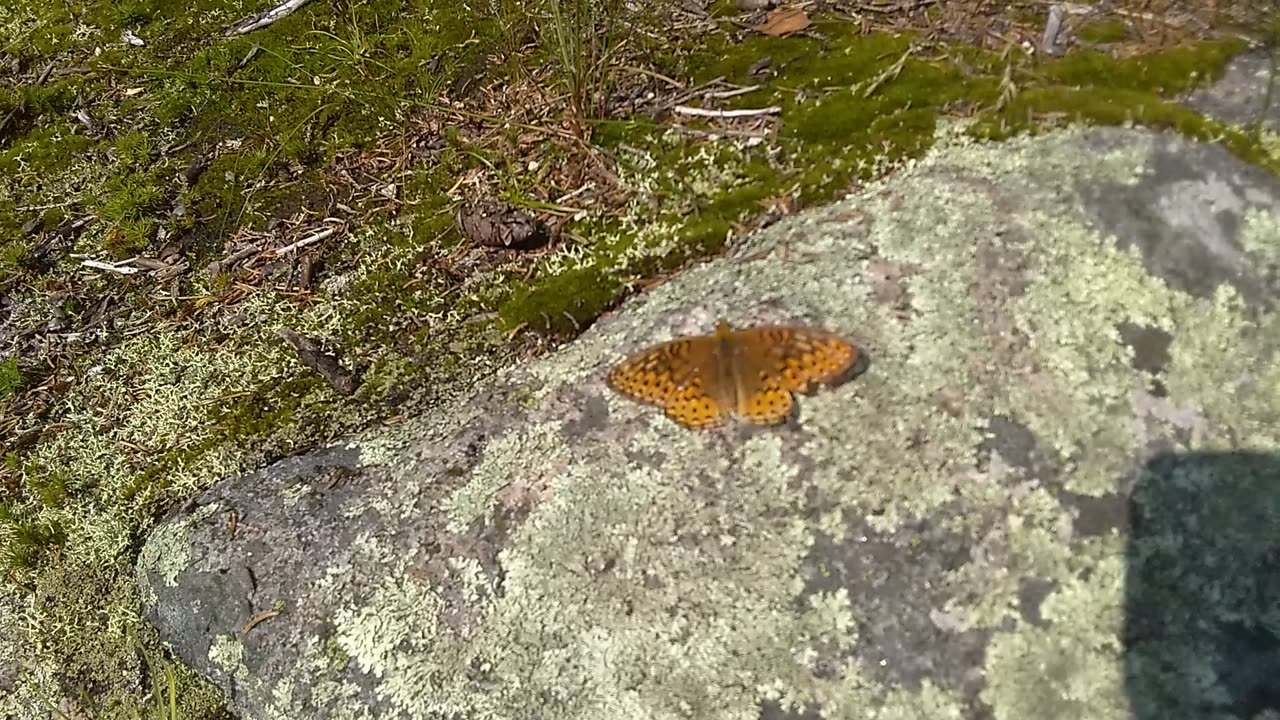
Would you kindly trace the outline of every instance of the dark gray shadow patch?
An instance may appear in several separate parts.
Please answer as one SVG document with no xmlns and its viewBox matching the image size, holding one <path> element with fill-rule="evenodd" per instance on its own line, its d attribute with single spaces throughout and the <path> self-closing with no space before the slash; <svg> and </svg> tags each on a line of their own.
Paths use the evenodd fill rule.
<svg viewBox="0 0 1280 720">
<path fill-rule="evenodd" d="M 1116 327 L 1124 344 L 1129 347 L 1132 353 L 1130 364 L 1135 370 L 1149 375 L 1149 392 L 1155 397 L 1159 398 L 1168 396 L 1161 377 L 1171 360 L 1170 347 L 1174 337 L 1160 328 L 1121 321 Z"/>
<path fill-rule="evenodd" d="M 1030 577 L 1020 579 L 1017 595 L 1019 612 L 1023 619 L 1030 624 L 1037 627 L 1044 627 L 1048 624 L 1043 617 L 1041 610 L 1042 603 L 1058 586 L 1056 581 Z"/>
<path fill-rule="evenodd" d="M 762 703 L 759 718 L 763 720 L 822 720 L 822 715 L 817 705 L 809 705 L 801 712 L 790 710 L 784 710 L 777 701 L 770 700 Z"/>
<path fill-rule="evenodd" d="M 1004 415 L 995 415 L 989 420 L 985 438 L 977 447 L 977 468 L 983 472 L 989 467 L 992 455 L 997 454 L 1006 463 L 1025 471 L 1027 476 L 1044 483 L 1052 483 L 1058 476 L 1060 471 L 1056 463 L 1052 462 L 1039 451 L 1036 437 L 1028 427 L 1014 419 Z"/>
<path fill-rule="evenodd" d="M 854 654 L 869 677 L 888 686 L 918 690 L 925 679 L 959 697 L 970 712 L 965 717 L 982 717 L 990 709 L 977 698 L 984 683 L 982 671 L 990 630 L 955 632 L 938 627 L 931 616 L 949 597 L 937 580 L 971 560 L 970 540 L 923 521 L 888 537 L 854 523 L 849 527 L 846 542 L 836 542 L 820 532 L 804 565 L 805 586 L 802 598 L 820 591 L 830 593 L 842 588 L 848 592 L 854 617 L 858 619 L 858 641 Z M 819 666 L 838 666 L 840 658 L 820 658 Z"/>
<path fill-rule="evenodd" d="M 1124 650 L 1127 691 L 1135 720 L 1189 720 L 1203 718 L 1255 718 L 1265 711 L 1280 712 L 1280 472 L 1280 454 L 1248 452 L 1167 453 L 1154 458 L 1138 473 L 1130 505 L 1132 530 L 1126 554 Z"/>
<path fill-rule="evenodd" d="M 1128 496 L 1118 493 L 1110 493 L 1100 496 L 1092 496 L 1061 489 L 1054 492 L 1059 502 L 1073 517 L 1072 529 L 1077 539 L 1107 535 L 1114 531 L 1127 532 L 1129 523 Z"/>
<path fill-rule="evenodd" d="M 1116 326 L 1123 342 L 1133 351 L 1131 366 L 1137 370 L 1157 375 L 1163 373 L 1171 360 L 1170 347 L 1174 337 L 1160 328 L 1123 322 Z"/>
</svg>

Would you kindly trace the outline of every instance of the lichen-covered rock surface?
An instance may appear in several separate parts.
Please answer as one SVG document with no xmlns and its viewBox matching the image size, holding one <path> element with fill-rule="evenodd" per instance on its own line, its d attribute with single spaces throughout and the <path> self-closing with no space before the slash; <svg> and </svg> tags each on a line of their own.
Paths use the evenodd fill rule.
<svg viewBox="0 0 1280 720">
<path fill-rule="evenodd" d="M 1258 48 L 1241 53 L 1228 62 L 1222 77 L 1213 83 L 1199 87 L 1188 94 L 1185 104 L 1220 121 L 1246 127 L 1251 126 L 1260 120 L 1263 127 L 1272 132 L 1280 131 L 1280 105 L 1269 97 L 1270 58 L 1266 49 Z"/>
<path fill-rule="evenodd" d="M 949 130 L 925 158 L 833 205 L 791 218 L 644 294 L 555 354 L 505 372 L 473 400 L 221 483 L 156 530 L 138 567 L 148 616 L 177 653 L 224 688 L 245 718 L 433 718 L 575 720 L 898 718 L 1280 718 L 1280 327 L 1273 305 L 1280 282 L 1280 181 L 1216 147 L 1144 130 L 1088 129 L 981 145 Z M 797 417 L 782 427 L 692 432 L 605 389 L 604 372 L 631 350 L 677 335 L 709 332 L 720 315 L 736 326 L 775 322 L 813 323 L 851 335 L 871 356 L 869 368 L 852 382 L 801 399 Z"/>
</svg>

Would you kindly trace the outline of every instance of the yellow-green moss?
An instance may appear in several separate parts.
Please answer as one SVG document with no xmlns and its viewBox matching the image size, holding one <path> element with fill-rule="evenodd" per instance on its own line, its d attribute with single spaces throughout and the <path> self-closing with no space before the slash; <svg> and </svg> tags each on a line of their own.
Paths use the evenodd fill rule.
<svg viewBox="0 0 1280 720">
<path fill-rule="evenodd" d="M 1104 88 L 1144 92 L 1162 96 L 1168 96 L 1188 90 L 1221 77 L 1227 61 L 1247 47 L 1247 42 L 1239 37 L 1220 41 L 1204 41 L 1189 47 L 1177 47 L 1151 54 L 1116 59 L 1098 51 L 1082 50 L 1072 52 L 1030 71 L 1050 83 L 1070 87 Z"/>
<path fill-rule="evenodd" d="M 0 359 L 0 401 L 7 400 L 14 396 L 23 385 L 23 376 L 18 366 L 16 358 Z"/>
<path fill-rule="evenodd" d="M 1084 123 L 1104 125 L 1139 125 L 1173 130 L 1192 138 L 1220 143 L 1244 159 L 1275 171 L 1280 169 L 1280 161 L 1270 155 L 1260 144 L 1238 129 L 1209 119 L 1199 113 L 1149 93 L 1111 88 L 1080 88 L 1053 87 L 1027 89 L 1001 110 L 986 114 L 969 130 L 974 136 L 986 139 L 1000 139 L 1024 132 L 1040 130 L 1069 123 Z"/>
<path fill-rule="evenodd" d="M 1077 33 L 1080 39 L 1086 42 L 1100 44 L 1119 42 L 1129 38 L 1132 34 L 1129 23 L 1123 19 L 1102 17 L 1087 22 L 1077 29 Z"/>
</svg>

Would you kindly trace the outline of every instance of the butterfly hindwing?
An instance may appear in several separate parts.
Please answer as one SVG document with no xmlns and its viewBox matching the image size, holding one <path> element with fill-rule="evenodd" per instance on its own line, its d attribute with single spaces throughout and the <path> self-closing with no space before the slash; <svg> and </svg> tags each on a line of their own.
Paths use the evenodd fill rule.
<svg viewBox="0 0 1280 720">
<path fill-rule="evenodd" d="M 792 413 L 794 406 L 794 400 L 790 391 L 775 381 L 765 383 L 759 390 L 740 401 L 739 414 L 745 419 L 756 424 L 771 425 L 782 422 Z"/>
<path fill-rule="evenodd" d="M 724 416 L 724 410 L 713 397 L 703 390 L 700 382 L 677 394 L 665 408 L 666 414 L 673 419 L 690 428 L 705 428 L 719 424 Z"/>
</svg>

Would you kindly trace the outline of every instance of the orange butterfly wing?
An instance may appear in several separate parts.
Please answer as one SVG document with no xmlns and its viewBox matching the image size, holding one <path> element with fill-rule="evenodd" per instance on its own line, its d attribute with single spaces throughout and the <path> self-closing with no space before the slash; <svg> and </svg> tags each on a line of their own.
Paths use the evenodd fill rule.
<svg viewBox="0 0 1280 720">
<path fill-rule="evenodd" d="M 753 423 L 771 425 L 784 421 L 794 409 L 793 392 L 806 392 L 814 385 L 835 382 L 859 359 L 857 347 L 839 335 L 819 329 L 791 326 L 774 326 L 732 331 L 722 322 L 717 335 L 682 338 L 647 348 L 628 357 L 608 374 L 607 383 L 612 389 L 635 400 L 662 407 L 668 416 L 686 427 L 698 429 L 717 425 L 731 412 Z M 721 357 L 721 348 L 733 348 L 727 357 Z M 736 408 L 725 405 L 736 397 Z M 720 387 L 731 380 L 736 387 Z M 724 362 L 735 363 L 730 369 L 723 366 Z"/>
<path fill-rule="evenodd" d="M 770 425 L 781 422 L 790 415 L 794 406 L 793 392 L 806 392 L 816 385 L 834 383 L 852 368 L 858 357 L 858 350 L 852 343 L 837 334 L 814 328 L 785 326 L 744 329 L 735 333 L 735 340 L 744 347 L 737 356 L 743 365 L 738 369 L 740 381 L 738 414 L 751 422 Z"/>
<path fill-rule="evenodd" d="M 608 376 L 608 385 L 617 392 L 642 402 L 662 407 L 670 418 L 690 428 L 703 428 L 717 425 L 727 412 L 708 391 L 708 377 L 714 377 L 715 357 L 714 338 L 704 336 L 679 339 L 648 348 L 629 357 L 611 371 Z"/>
</svg>

